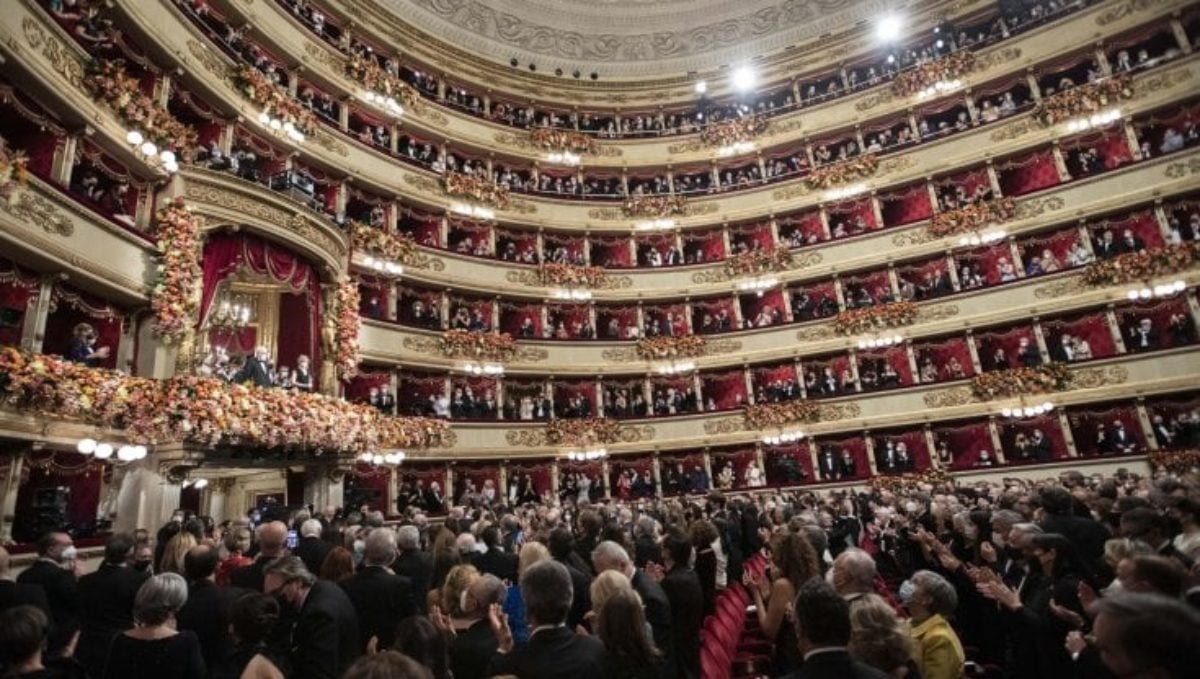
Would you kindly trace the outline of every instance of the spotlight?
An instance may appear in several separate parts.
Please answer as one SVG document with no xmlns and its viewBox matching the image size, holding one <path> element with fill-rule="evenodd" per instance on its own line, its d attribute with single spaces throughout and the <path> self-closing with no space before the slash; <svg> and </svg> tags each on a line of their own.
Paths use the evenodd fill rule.
<svg viewBox="0 0 1200 679">
<path fill-rule="evenodd" d="M 518 59 L 514 57 L 510 59 L 510 64 L 512 67 L 516 67 L 520 64 L 519 63 Z"/>
<path fill-rule="evenodd" d="M 707 85 L 706 81 L 701 80 L 696 82 L 694 86 L 695 93 L 702 95 L 707 92 Z"/>
<path fill-rule="evenodd" d="M 938 49 L 942 49 L 943 48 L 945 44 L 943 40 L 939 39 L 940 40 L 937 40 L 935 44 Z"/>
<path fill-rule="evenodd" d="M 597 80 L 599 76 L 597 72 L 591 72 L 589 77 L 593 80 Z"/>
<path fill-rule="evenodd" d="M 195 480 L 192 485 L 194 489 L 200 490 L 204 488 L 208 485 L 208 480 L 203 478 Z"/>
<path fill-rule="evenodd" d="M 888 42 L 892 42 L 900 38 L 903 30 L 903 20 L 899 15 L 889 14 L 882 17 L 878 22 L 876 26 L 876 35 L 881 41 Z"/>
<path fill-rule="evenodd" d="M 555 71 L 555 75 L 561 77 L 563 74 L 563 70 L 560 68 L 556 68 Z"/>
<path fill-rule="evenodd" d="M 97 458 L 102 459 L 106 459 L 112 456 L 114 449 L 112 445 L 108 443 L 99 443 L 96 447 L 94 453 Z"/>
<path fill-rule="evenodd" d="M 82 454 L 87 455 L 91 455 L 96 451 L 98 444 L 96 440 L 89 438 L 84 438 L 77 442 L 77 451 Z"/>
<path fill-rule="evenodd" d="M 528 67 L 531 72 L 535 72 L 537 69 L 536 64 L 532 63 L 530 63 Z"/>
<path fill-rule="evenodd" d="M 575 70 L 574 70 L 572 74 L 575 79 L 579 79 L 581 76 L 581 71 L 577 69 Z"/>
<path fill-rule="evenodd" d="M 732 75 L 732 83 L 735 89 L 742 92 L 747 92 L 754 88 L 757 82 L 757 74 L 750 66 L 741 66 L 734 71 Z"/>
</svg>

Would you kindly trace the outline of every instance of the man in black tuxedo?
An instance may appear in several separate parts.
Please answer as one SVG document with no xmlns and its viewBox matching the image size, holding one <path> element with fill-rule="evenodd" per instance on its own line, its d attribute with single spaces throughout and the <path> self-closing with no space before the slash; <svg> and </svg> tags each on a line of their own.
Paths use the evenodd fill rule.
<svg viewBox="0 0 1200 679">
<path fill-rule="evenodd" d="M 96 571 L 81 577 L 78 582 L 78 596 L 80 608 L 80 637 L 76 647 L 75 657 L 94 677 L 102 674 L 109 647 L 115 636 L 133 627 L 132 609 L 137 591 L 149 575 L 129 566 L 136 546 L 131 535 L 126 533 L 114 533 L 106 542 L 103 561 Z"/>
<path fill-rule="evenodd" d="M 1030 439 L 1030 450 L 1034 459 L 1039 460 L 1047 460 L 1052 457 L 1051 442 L 1040 429 L 1035 429 Z"/>
<path fill-rule="evenodd" d="M 819 469 L 822 480 L 835 480 L 840 478 L 840 466 L 837 458 L 831 449 L 827 448 L 822 450 L 819 459 Z"/>
<path fill-rule="evenodd" d="M 1042 360 L 1038 347 L 1028 337 L 1021 337 L 1019 341 L 1017 355 L 1018 360 L 1021 365 L 1025 367 L 1035 367 L 1041 364 Z"/>
<path fill-rule="evenodd" d="M 75 549 L 72 538 L 68 534 L 60 532 L 50 532 L 41 537 L 36 544 L 38 559 L 17 577 L 17 583 L 41 586 L 49 604 L 52 628 L 49 643 L 51 654 L 65 647 L 79 626 L 79 605 L 75 566 Z"/>
<path fill-rule="evenodd" d="M 1117 243 L 1111 230 L 1105 230 L 1095 243 L 1094 247 L 1096 256 L 1101 259 L 1109 259 L 1121 253 L 1121 249 Z"/>
<path fill-rule="evenodd" d="M 480 572 L 493 574 L 502 580 L 517 581 L 517 555 L 503 552 L 499 544 L 500 540 L 499 527 L 492 525 L 485 528 L 481 536 L 482 541 L 487 550 L 476 557 L 473 563 Z"/>
<path fill-rule="evenodd" d="M 263 591 L 264 581 L 264 569 L 272 561 L 285 554 L 286 543 L 288 530 L 285 523 L 278 521 L 273 521 L 260 525 L 257 530 L 258 556 L 252 564 L 234 570 L 230 575 L 230 582 L 233 586 L 259 592 Z"/>
<path fill-rule="evenodd" d="M 350 599 L 361 625 L 360 636 L 364 652 L 370 639 L 375 636 L 379 648 L 389 648 L 393 645 L 397 622 L 416 613 L 412 581 L 407 577 L 393 573 L 389 567 L 395 560 L 398 551 L 395 533 L 389 528 L 380 527 L 371 531 L 365 541 L 363 568 L 356 574 L 338 583 Z"/>
<path fill-rule="evenodd" d="M 894 441 L 887 440 L 882 450 L 877 453 L 877 471 L 884 473 L 895 473 L 899 470 Z"/>
<path fill-rule="evenodd" d="M 363 651 L 355 608 L 346 593 L 335 583 L 319 580 L 305 568 L 302 560 L 292 555 L 274 560 L 264 571 L 264 593 L 281 597 L 294 620 L 288 654 L 294 672 L 289 676 L 298 679 L 335 679 L 342 676 L 346 670 Z"/>
<path fill-rule="evenodd" d="M 689 536 L 678 531 L 672 531 L 664 538 L 662 551 L 665 571 L 660 584 L 669 602 L 671 613 L 671 625 L 673 646 L 676 652 L 677 676 L 684 679 L 700 679 L 700 639 L 701 623 L 704 617 L 704 600 L 698 575 L 689 565 L 693 549 Z"/>
<path fill-rule="evenodd" d="M 512 675 L 527 679 L 540 679 L 552 677 L 571 677 L 575 679 L 604 679 L 607 675 L 608 654 L 603 643 L 594 636 L 580 635 L 564 625 L 572 600 L 572 584 L 565 567 L 556 561 L 543 561 L 530 567 L 521 575 L 520 584 L 531 634 L 528 643 L 521 647 L 511 649 L 511 638 L 502 641 L 499 651 L 493 656 L 487 676 Z"/>
<path fill-rule="evenodd" d="M 1104 544 L 1110 536 L 1103 525 L 1089 517 L 1076 515 L 1073 504 L 1073 499 L 1068 490 L 1059 486 L 1054 486 L 1041 489 L 1038 497 L 1044 516 L 1039 525 L 1047 533 L 1056 533 L 1067 537 L 1075 546 L 1088 565 L 1098 564 L 1104 552 Z"/>
<path fill-rule="evenodd" d="M 1137 452 L 1138 444 L 1136 437 L 1127 430 L 1121 420 L 1114 420 L 1113 425 L 1113 430 L 1111 436 L 1112 444 L 1116 452 L 1123 454 L 1132 454 Z"/>
<path fill-rule="evenodd" d="M 249 591 L 237 588 L 216 586 L 215 573 L 220 557 L 218 550 L 210 545 L 198 545 L 187 552 L 184 559 L 184 574 L 188 581 L 188 600 L 176 615 L 179 630 L 192 630 L 198 638 L 206 666 L 212 675 L 230 666 L 235 648 L 234 642 L 229 633 L 229 614 L 235 601 Z"/>
<path fill-rule="evenodd" d="M 663 662 L 663 671 L 662 676 L 669 677 L 675 676 L 677 664 L 675 650 L 673 646 L 672 617 L 670 602 L 661 586 L 656 582 L 642 569 L 635 568 L 634 564 L 623 547 L 612 541 L 605 541 L 600 543 L 592 553 L 593 568 L 597 575 L 607 570 L 619 570 L 627 576 L 643 601 L 647 621 L 651 626 L 654 642 L 662 654 Z"/>
<path fill-rule="evenodd" d="M 853 477 L 857 476 L 857 471 L 856 462 L 854 458 L 848 450 L 843 449 L 839 463 L 841 471 L 842 477 Z"/>
<path fill-rule="evenodd" d="M 472 582 L 467 588 L 463 603 L 463 614 L 459 617 L 472 621 L 469 626 L 452 637 L 448 645 L 451 674 L 456 679 L 482 679 L 489 676 L 487 670 L 499 646 L 499 642 L 488 618 L 489 609 L 492 604 L 502 604 L 507 594 L 504 584 L 493 575 L 485 574 Z"/>
<path fill-rule="evenodd" d="M 1131 229 L 1125 229 L 1119 246 L 1121 253 L 1133 253 L 1141 251 L 1145 249 L 1144 241 L 1139 237 L 1135 235 Z"/>
<path fill-rule="evenodd" d="M 319 573 L 322 565 L 331 548 L 330 544 L 321 538 L 322 528 L 319 520 L 310 518 L 304 521 L 299 528 L 300 538 L 293 553 L 300 558 L 311 573 Z"/>
<path fill-rule="evenodd" d="M 846 648 L 851 636 L 850 605 L 834 587 L 821 578 L 813 578 L 799 587 L 793 604 L 796 640 L 804 659 L 801 669 L 786 676 L 785 679 L 886 679 L 889 675 L 851 657 Z"/>
<path fill-rule="evenodd" d="M 1158 348 L 1159 344 L 1159 335 L 1158 330 L 1153 327 L 1153 321 L 1149 318 L 1143 318 L 1130 330 L 1130 336 L 1129 349 L 1133 351 L 1146 351 Z"/>
<path fill-rule="evenodd" d="M 40 609 L 50 620 L 51 612 L 45 592 L 39 585 L 17 583 L 7 578 L 10 567 L 10 554 L 0 545 L 0 613 L 16 606 L 28 605 Z"/>
<path fill-rule="evenodd" d="M 1162 415 L 1156 414 L 1152 416 L 1152 427 L 1157 442 L 1160 448 L 1169 449 L 1173 447 L 1175 442 L 1175 433 L 1172 429 L 1165 421 Z"/>
<path fill-rule="evenodd" d="M 255 387 L 266 388 L 272 386 L 274 379 L 273 370 L 269 358 L 269 353 L 266 347 L 260 346 L 255 349 L 253 356 L 249 357 L 244 365 L 235 375 L 232 381 L 236 384 L 251 382 Z"/>
<path fill-rule="evenodd" d="M 426 595 L 429 590 L 432 577 L 432 556 L 420 549 L 420 533 L 416 526 L 406 525 L 398 528 L 396 537 L 399 555 L 391 567 L 395 574 L 409 578 L 414 595 L 414 605 L 421 614 L 426 613 Z"/>
<path fill-rule="evenodd" d="M 558 527 L 551 532 L 548 546 L 552 557 L 566 567 L 572 580 L 573 602 L 567 620 L 567 625 L 572 628 L 581 623 L 585 615 L 591 610 L 590 591 L 590 566 L 576 553 L 574 536 L 569 529 Z"/>
<path fill-rule="evenodd" d="M 1056 345 L 1052 346 L 1050 350 L 1052 360 L 1063 363 L 1073 362 L 1075 355 L 1074 346 L 1072 342 L 1072 336 L 1068 333 L 1064 333 L 1061 337 L 1060 342 Z"/>
</svg>

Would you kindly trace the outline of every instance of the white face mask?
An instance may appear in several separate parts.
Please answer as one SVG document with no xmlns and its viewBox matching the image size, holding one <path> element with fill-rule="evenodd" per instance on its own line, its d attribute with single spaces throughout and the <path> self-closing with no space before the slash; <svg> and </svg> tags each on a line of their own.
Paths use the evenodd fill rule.
<svg viewBox="0 0 1200 679">
<path fill-rule="evenodd" d="M 77 557 L 77 550 L 73 545 L 64 548 L 60 554 L 59 561 L 61 563 L 74 562 Z"/>
<path fill-rule="evenodd" d="M 915 593 L 915 584 L 910 580 L 904 580 L 901 584 L 898 590 L 898 595 L 902 604 L 908 605 Z"/>
</svg>

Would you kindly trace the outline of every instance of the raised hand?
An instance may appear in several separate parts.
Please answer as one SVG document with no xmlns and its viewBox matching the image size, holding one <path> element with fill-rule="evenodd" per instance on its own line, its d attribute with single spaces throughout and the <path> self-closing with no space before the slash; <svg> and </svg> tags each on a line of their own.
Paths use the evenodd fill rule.
<svg viewBox="0 0 1200 679">
<path fill-rule="evenodd" d="M 1081 581 L 1077 589 L 1080 602 L 1084 610 L 1088 611 L 1095 602 L 1099 599 L 1099 595 L 1092 586 L 1085 581 Z"/>
<path fill-rule="evenodd" d="M 1085 621 L 1078 613 L 1065 607 L 1058 605 L 1052 598 L 1048 606 L 1052 613 L 1061 620 L 1065 622 L 1074 629 L 1082 629 L 1085 625 Z"/>
<path fill-rule="evenodd" d="M 989 563 L 997 563 L 997 554 L 994 546 L 989 541 L 985 541 L 980 544 L 980 553 L 982 558 Z"/>
<path fill-rule="evenodd" d="M 514 646 L 514 641 L 512 633 L 508 623 L 508 616 L 502 610 L 500 604 L 493 604 L 489 606 L 488 615 L 489 623 L 499 643 L 498 648 L 498 652 L 505 653 L 511 651 Z"/>
</svg>

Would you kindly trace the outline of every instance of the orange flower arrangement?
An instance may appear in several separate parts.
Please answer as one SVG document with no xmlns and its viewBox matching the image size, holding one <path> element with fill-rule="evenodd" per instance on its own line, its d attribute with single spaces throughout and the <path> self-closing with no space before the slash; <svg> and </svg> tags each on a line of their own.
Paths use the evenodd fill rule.
<svg viewBox="0 0 1200 679">
<path fill-rule="evenodd" d="M 546 263 L 539 267 L 538 274 L 540 282 L 544 285 L 554 285 L 576 287 L 589 287 L 593 288 L 601 286 L 606 279 L 606 275 L 602 267 L 572 265 L 568 264 Z"/>
<path fill-rule="evenodd" d="M 158 280 L 151 292 L 151 305 L 155 316 L 154 333 L 168 344 L 179 344 L 196 323 L 197 296 L 202 274 L 200 263 L 202 243 L 200 232 L 200 219 L 190 212 L 180 196 L 159 209 L 155 219 L 156 248 L 159 254 Z"/>
<path fill-rule="evenodd" d="M 878 167 L 878 159 L 874 153 L 862 155 L 832 164 L 815 167 L 805 179 L 809 186 L 814 189 L 824 189 L 866 178 L 874 175 Z"/>
<path fill-rule="evenodd" d="M 359 312 L 361 299 L 357 284 L 353 280 L 347 279 L 339 283 L 336 296 L 337 309 L 336 334 L 336 363 L 338 374 L 342 380 L 348 380 L 357 375 L 360 361 L 359 342 L 359 335 L 361 327 L 361 319 Z"/>
<path fill-rule="evenodd" d="M 703 337 L 691 335 L 676 337 L 660 336 L 639 338 L 635 349 L 640 357 L 647 360 L 653 360 L 700 357 L 704 355 L 707 344 L 707 340 Z"/>
<path fill-rule="evenodd" d="M 498 334 L 482 332 L 474 332 L 458 329 L 451 329 L 443 332 L 441 339 L 441 348 L 444 355 L 451 358 L 469 358 L 482 360 L 503 361 L 510 359 L 516 350 L 516 343 L 511 334 L 505 333 Z"/>
<path fill-rule="evenodd" d="M 1154 451 L 1149 454 L 1151 468 L 1156 469 L 1161 469 L 1180 476 L 1200 471 L 1200 450 L 1190 449 L 1185 450 Z"/>
<path fill-rule="evenodd" d="M 600 418 L 584 418 L 582 419 L 556 419 L 547 424 L 545 436 L 548 445 L 558 445 L 579 446 L 616 443 L 620 441 L 621 426 L 616 421 Z"/>
<path fill-rule="evenodd" d="M 752 141 L 766 129 L 767 123 L 764 117 L 757 115 L 752 115 L 733 119 L 709 125 L 703 129 L 700 135 L 701 140 L 705 145 L 718 147 Z"/>
<path fill-rule="evenodd" d="M 1098 287 L 1144 281 L 1186 270 L 1200 262 L 1200 242 L 1187 242 L 1144 251 L 1127 253 L 1108 260 L 1093 262 L 1086 267 L 1083 274 L 1083 280 L 1087 285 Z"/>
<path fill-rule="evenodd" d="M 1016 214 L 1015 202 L 1009 197 L 993 200 L 976 202 L 959 209 L 936 213 L 932 216 L 928 233 L 937 238 L 954 236 L 975 231 L 981 228 L 1001 223 L 1012 219 Z"/>
<path fill-rule="evenodd" d="M 725 264 L 726 273 L 730 276 L 751 275 L 786 270 L 792 262 L 792 255 L 788 248 L 781 246 L 772 246 L 765 248 L 758 248 L 745 253 L 734 255 L 726 259 Z"/>
<path fill-rule="evenodd" d="M 369 253 L 402 264 L 410 262 L 416 252 L 416 242 L 406 234 L 388 232 L 384 229 L 372 227 L 359 221 L 350 221 L 350 234 L 351 244 L 354 249 Z"/>
<path fill-rule="evenodd" d="M 232 77 L 235 87 L 240 91 L 252 102 L 262 108 L 264 112 L 294 126 L 298 132 L 310 137 L 317 132 L 318 126 L 315 114 L 292 97 L 289 92 L 267 78 L 262 72 L 250 65 L 241 65 L 234 73 Z"/>
<path fill-rule="evenodd" d="M 345 74 L 366 89 L 386 96 L 390 96 L 407 106 L 411 106 L 418 98 L 413 89 L 398 76 L 390 73 L 381 66 L 373 55 L 363 55 L 355 53 L 347 60 L 345 66 Z"/>
<path fill-rule="evenodd" d="M 1094 114 L 1124 99 L 1129 99 L 1134 95 L 1130 79 L 1124 75 L 1118 75 L 1099 81 L 1080 85 L 1043 99 L 1033 110 L 1034 118 L 1047 127 L 1075 117 Z"/>
<path fill-rule="evenodd" d="M 926 62 L 897 74 L 892 84 L 895 95 L 902 97 L 912 96 L 941 82 L 953 81 L 968 73 L 974 68 L 975 56 L 972 51 L 960 50 L 932 61 Z"/>
<path fill-rule="evenodd" d="M 448 171 L 443 175 L 443 188 L 448 195 L 466 198 L 497 209 L 503 209 L 508 206 L 510 198 L 508 189 L 479 177 Z"/>
<path fill-rule="evenodd" d="M 577 131 L 547 127 L 537 127 L 530 132 L 530 141 L 535 146 L 549 152 L 570 152 L 579 154 L 590 153 L 595 154 L 597 146 L 595 140 L 590 136 Z"/>
<path fill-rule="evenodd" d="M 896 475 L 887 475 L 873 476 L 867 482 L 873 492 L 889 491 L 894 493 L 911 490 L 917 490 L 926 485 L 937 487 L 952 482 L 952 479 L 946 471 L 938 468 L 932 468 L 916 473 L 907 473 Z"/>
<path fill-rule="evenodd" d="M 1020 367 L 1001 371 L 981 373 L 971 380 L 971 390 L 976 397 L 982 401 L 1061 391 L 1069 388 L 1074 378 L 1066 365 L 1059 363 L 1049 363 L 1033 367 Z"/>
<path fill-rule="evenodd" d="M 819 406 L 816 402 L 803 399 L 794 400 L 777 403 L 766 403 L 746 406 L 743 413 L 745 423 L 749 428 L 760 429 L 783 427 L 805 422 L 816 422 L 819 418 Z"/>
<path fill-rule="evenodd" d="M 89 367 L 54 356 L 29 353 L 10 347 L 0 347 L 0 402 L 14 408 L 125 431 L 130 439 L 152 445 L 179 441 L 206 446 L 229 445 L 260 449 L 282 449 L 332 453 L 348 456 L 388 449 L 429 447 L 444 444 L 450 431 L 446 422 L 428 418 L 388 417 L 369 405 L 353 404 L 323 394 L 231 385 L 219 379 L 189 375 L 160 380 L 130 376 L 114 371 Z"/>
<path fill-rule="evenodd" d="M 23 151 L 10 147 L 6 141 L 0 136 L 0 198 L 7 199 L 15 195 L 15 188 L 20 185 L 24 185 L 27 181 L 27 167 L 29 158 Z"/>
<path fill-rule="evenodd" d="M 834 332 L 843 335 L 855 335 L 890 328 L 900 327 L 912 324 L 916 320 L 918 313 L 917 305 L 909 300 L 843 311 L 834 318 Z"/>
<path fill-rule="evenodd" d="M 122 60 L 95 59 L 88 66 L 88 76 L 83 83 L 92 97 L 109 108 L 127 124 L 141 131 L 146 139 L 162 149 L 174 149 L 189 157 L 199 141 L 197 131 L 180 121 L 164 107 L 143 92 L 139 81 L 127 73 Z"/>
<path fill-rule="evenodd" d="M 658 218 L 684 214 L 686 210 L 686 199 L 679 195 L 643 195 L 641 196 L 633 196 L 625 200 L 622 206 L 624 216 L 632 218 Z"/>
</svg>

